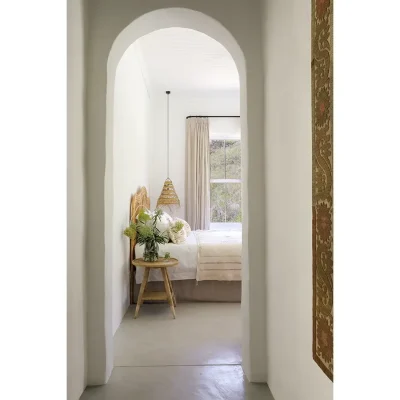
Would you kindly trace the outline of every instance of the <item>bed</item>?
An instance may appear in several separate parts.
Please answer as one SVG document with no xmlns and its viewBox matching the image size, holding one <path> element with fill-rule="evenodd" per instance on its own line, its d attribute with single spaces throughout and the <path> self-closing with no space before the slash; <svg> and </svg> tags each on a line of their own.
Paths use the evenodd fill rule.
<svg viewBox="0 0 400 400">
<path fill-rule="evenodd" d="M 178 266 L 169 269 L 170 278 L 173 283 L 175 294 L 178 301 L 241 302 L 241 253 L 242 243 L 240 231 L 223 231 L 211 230 L 209 231 L 192 231 L 188 236 L 185 242 L 181 244 L 168 243 L 160 246 L 159 253 L 161 257 L 167 252 L 179 260 Z M 131 197 L 130 217 L 133 222 L 142 208 L 150 208 L 150 203 L 146 188 L 142 187 L 136 194 Z M 143 277 L 143 268 L 135 268 L 131 263 L 131 275 L 130 280 L 131 284 L 130 291 L 131 304 L 136 303 L 139 290 Z M 152 271 L 149 277 L 148 290 L 163 290 L 163 281 L 159 271 Z M 144 248 L 136 244 L 135 240 L 131 240 L 130 260 L 142 257 Z"/>
</svg>

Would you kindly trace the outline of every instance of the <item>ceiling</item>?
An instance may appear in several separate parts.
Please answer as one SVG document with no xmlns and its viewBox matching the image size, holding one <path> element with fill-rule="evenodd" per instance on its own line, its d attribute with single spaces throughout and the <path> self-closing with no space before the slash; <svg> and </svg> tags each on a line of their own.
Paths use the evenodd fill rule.
<svg viewBox="0 0 400 400">
<path fill-rule="evenodd" d="M 169 28 L 156 31 L 139 39 L 137 43 L 142 55 L 142 61 L 145 71 L 146 79 L 152 88 L 159 90 L 190 91 L 204 91 L 239 90 L 239 75 L 235 64 L 229 52 L 217 41 L 202 33 L 190 29 L 178 28 Z"/>
</svg>

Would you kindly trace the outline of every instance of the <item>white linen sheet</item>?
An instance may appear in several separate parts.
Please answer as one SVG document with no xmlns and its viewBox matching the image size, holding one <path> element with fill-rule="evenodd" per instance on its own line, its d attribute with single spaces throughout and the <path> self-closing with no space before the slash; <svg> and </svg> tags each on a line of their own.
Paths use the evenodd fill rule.
<svg viewBox="0 0 400 400">
<path fill-rule="evenodd" d="M 200 249 L 200 257 L 241 257 L 242 249 L 242 232 L 233 230 L 229 231 L 209 230 L 207 231 L 195 231 L 195 232 Z"/>
<path fill-rule="evenodd" d="M 179 259 L 179 264 L 175 267 L 168 268 L 168 273 L 171 280 L 179 280 L 196 279 L 198 251 L 197 241 L 193 231 L 191 232 L 184 243 L 180 244 L 169 243 L 159 246 L 159 254 L 162 258 L 166 252 L 170 252 L 170 257 Z M 162 275 L 160 269 L 151 269 L 149 276 L 149 281 L 163 281 Z M 136 267 L 136 283 L 140 284 L 142 282 L 144 273 L 144 268 L 140 267 Z M 143 257 L 144 246 L 136 245 L 135 248 L 135 252 L 136 258 Z"/>
</svg>

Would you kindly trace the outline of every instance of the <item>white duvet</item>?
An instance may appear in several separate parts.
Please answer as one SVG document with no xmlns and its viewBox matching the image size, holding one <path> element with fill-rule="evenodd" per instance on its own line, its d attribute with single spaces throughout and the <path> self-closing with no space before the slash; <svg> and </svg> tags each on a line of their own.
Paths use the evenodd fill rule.
<svg viewBox="0 0 400 400">
<path fill-rule="evenodd" d="M 198 281 L 205 280 L 225 280 L 223 281 L 241 280 L 241 265 L 242 235 L 241 231 L 225 231 L 210 230 L 206 231 L 192 231 L 188 236 L 185 242 L 181 244 L 176 244 L 170 243 L 160 246 L 159 254 L 162 258 L 167 251 L 173 257 L 179 260 L 178 266 L 169 268 L 168 272 L 171 280 L 178 280 L 197 279 Z M 163 280 L 160 270 L 156 269 L 150 271 L 149 281 L 161 281 Z M 136 267 L 136 283 L 141 283 L 143 279 L 144 268 Z M 143 256 L 144 247 L 136 245 L 135 249 L 136 259 Z"/>
</svg>

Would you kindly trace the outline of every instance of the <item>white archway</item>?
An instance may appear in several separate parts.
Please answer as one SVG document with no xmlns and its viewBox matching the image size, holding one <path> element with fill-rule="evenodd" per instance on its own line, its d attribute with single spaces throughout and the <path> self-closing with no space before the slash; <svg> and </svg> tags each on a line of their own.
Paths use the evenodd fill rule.
<svg viewBox="0 0 400 400">
<path fill-rule="evenodd" d="M 246 62 L 243 52 L 232 34 L 219 22 L 201 12 L 180 8 L 157 9 L 142 15 L 129 24 L 115 39 L 109 53 L 107 64 L 105 152 L 104 199 L 104 272 L 101 265 L 93 266 L 89 265 L 88 316 L 88 336 L 89 340 L 88 361 L 88 385 L 106 383 L 112 371 L 113 365 L 113 350 L 111 296 L 113 255 L 112 251 L 113 169 L 113 100 L 116 71 L 119 60 L 130 45 L 142 36 L 157 30 L 174 27 L 189 28 L 208 35 L 220 43 L 228 50 L 235 62 L 239 73 L 240 81 L 242 140 L 242 174 L 243 178 L 242 191 L 243 223 L 242 231 L 243 239 L 242 262 L 243 267 L 242 276 L 242 342 L 243 370 L 250 381 L 265 382 L 266 357 L 265 350 L 266 343 L 265 332 L 265 282 L 260 280 L 265 277 L 264 265 L 254 256 L 250 269 L 249 264 L 249 214 L 253 223 L 260 217 L 255 210 L 249 210 L 249 166 L 248 125 L 247 115 L 248 111 Z M 89 119 L 97 117 L 89 114 Z M 95 272 L 101 276 L 94 277 Z M 94 282 L 90 281 L 92 273 Z M 251 243 L 254 249 L 255 243 Z"/>
</svg>

